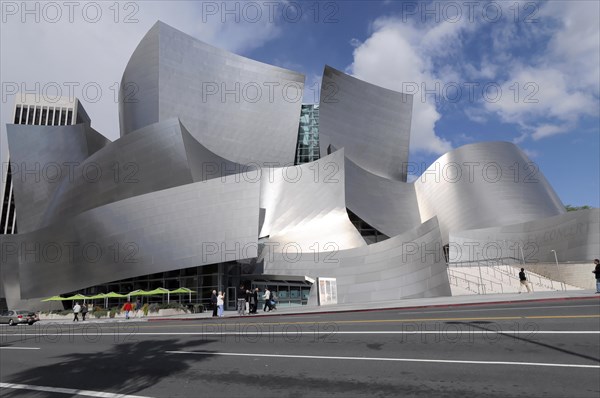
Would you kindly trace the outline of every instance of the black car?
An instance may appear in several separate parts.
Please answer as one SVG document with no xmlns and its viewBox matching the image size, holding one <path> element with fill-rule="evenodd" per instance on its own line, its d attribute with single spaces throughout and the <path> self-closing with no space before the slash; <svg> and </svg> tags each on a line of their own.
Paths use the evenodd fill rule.
<svg viewBox="0 0 600 398">
<path fill-rule="evenodd" d="M 40 319 L 37 314 L 31 311 L 21 310 L 6 310 L 1 312 L 0 313 L 0 323 L 6 323 L 10 326 L 15 326 L 19 324 L 25 324 L 32 325 Z"/>
</svg>

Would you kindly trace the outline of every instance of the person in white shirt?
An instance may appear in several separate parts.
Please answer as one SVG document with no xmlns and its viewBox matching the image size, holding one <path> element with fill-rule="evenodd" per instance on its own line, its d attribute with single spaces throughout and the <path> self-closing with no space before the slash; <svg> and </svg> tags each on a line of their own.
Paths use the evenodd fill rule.
<svg viewBox="0 0 600 398">
<path fill-rule="evenodd" d="M 217 300 L 218 314 L 219 317 L 223 317 L 224 300 L 225 294 L 224 292 L 220 291 L 219 292 L 217 296 Z"/>
<path fill-rule="evenodd" d="M 267 288 L 266 287 L 263 297 L 264 301 L 265 299 L 265 304 L 263 310 L 264 313 L 268 307 L 270 311 L 271 309 L 270 301 L 271 299 L 271 293 L 269 289 Z"/>
<path fill-rule="evenodd" d="M 74 313 L 74 317 L 73 322 L 78 321 L 80 321 L 79 320 L 78 316 L 81 310 L 81 307 L 78 302 L 76 302 L 73 308 Z"/>
</svg>

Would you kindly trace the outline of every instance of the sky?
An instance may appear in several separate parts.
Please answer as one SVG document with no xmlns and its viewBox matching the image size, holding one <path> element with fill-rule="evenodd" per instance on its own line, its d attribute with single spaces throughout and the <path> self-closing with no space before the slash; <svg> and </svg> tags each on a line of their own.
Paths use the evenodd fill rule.
<svg viewBox="0 0 600 398">
<path fill-rule="evenodd" d="M 565 205 L 600 207 L 600 1 L 501 2 L 489 1 L 318 1 L 139 1 L 41 2 L 1 1 L 2 19 L 0 27 L 0 79 L 2 83 L 0 161 L 7 162 L 6 124 L 11 120 L 16 91 L 28 90 L 49 97 L 73 94 L 80 100 L 93 121 L 91 126 L 112 140 L 119 138 L 117 88 L 128 59 L 146 32 L 159 20 L 210 44 L 256 60 L 301 72 L 306 76 L 304 102 L 318 102 L 320 80 L 325 64 L 377 85 L 414 95 L 410 157 L 414 179 L 443 153 L 466 144 L 485 141 L 508 141 L 519 145 L 549 181 Z"/>
</svg>

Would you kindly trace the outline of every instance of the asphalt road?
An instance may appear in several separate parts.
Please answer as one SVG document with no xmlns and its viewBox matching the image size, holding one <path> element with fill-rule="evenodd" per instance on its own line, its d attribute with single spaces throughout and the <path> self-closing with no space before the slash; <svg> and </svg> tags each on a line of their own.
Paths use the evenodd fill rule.
<svg viewBox="0 0 600 398">
<path fill-rule="evenodd" d="M 600 397 L 600 299 L 551 302 L 472 306 L 418 310 L 392 310 L 348 313 L 202 320 L 170 322 L 120 323 L 62 325 L 42 323 L 32 326 L 0 327 L 0 396 L 5 397 L 45 397 L 92 396 L 115 397 L 119 394 L 154 397 L 419 397 Z"/>
</svg>

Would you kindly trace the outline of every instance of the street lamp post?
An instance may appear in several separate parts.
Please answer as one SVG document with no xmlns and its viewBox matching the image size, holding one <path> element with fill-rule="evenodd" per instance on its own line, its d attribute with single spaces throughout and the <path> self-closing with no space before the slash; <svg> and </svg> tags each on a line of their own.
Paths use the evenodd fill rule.
<svg viewBox="0 0 600 398">
<path fill-rule="evenodd" d="M 554 253 L 555 261 L 556 266 L 559 278 L 559 279 L 561 283 L 562 290 L 566 290 L 565 287 L 564 282 L 561 275 L 557 257 L 557 255 L 556 251 L 552 249 L 551 252 Z"/>
<path fill-rule="evenodd" d="M 481 267 L 481 263 L 479 262 L 478 253 L 475 253 L 475 257 L 477 261 L 478 265 L 479 272 L 480 278 L 480 284 L 482 292 L 485 296 L 486 293 L 485 286 L 483 282 Z"/>
<path fill-rule="evenodd" d="M 525 262 L 525 259 L 523 251 L 523 246 L 521 242 L 519 242 L 519 247 L 522 259 L 522 263 L 524 266 Z"/>
</svg>

